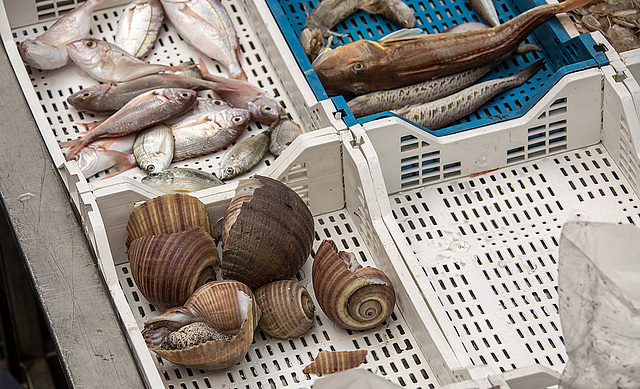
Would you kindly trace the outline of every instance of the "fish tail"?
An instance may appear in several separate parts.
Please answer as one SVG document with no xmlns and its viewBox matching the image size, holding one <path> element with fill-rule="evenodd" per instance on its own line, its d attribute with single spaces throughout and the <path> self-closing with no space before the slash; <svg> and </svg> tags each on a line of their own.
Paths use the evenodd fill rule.
<svg viewBox="0 0 640 389">
<path fill-rule="evenodd" d="M 66 141 L 68 147 L 68 151 L 65 156 L 65 160 L 68 161 L 72 160 L 79 152 L 82 148 L 86 146 L 87 142 L 85 138 L 84 137 L 82 138 L 78 138 L 74 140 L 67 142 Z"/>
<path fill-rule="evenodd" d="M 558 4 L 558 13 L 563 12 L 568 12 L 578 8 L 584 7 L 585 6 L 592 2 L 594 0 L 567 0 Z"/>
<path fill-rule="evenodd" d="M 523 81 L 522 83 L 526 82 L 528 80 L 540 70 L 541 70 L 544 65 L 544 59 L 538 59 L 538 60 L 524 69 L 515 74 L 514 77 Z"/>
</svg>

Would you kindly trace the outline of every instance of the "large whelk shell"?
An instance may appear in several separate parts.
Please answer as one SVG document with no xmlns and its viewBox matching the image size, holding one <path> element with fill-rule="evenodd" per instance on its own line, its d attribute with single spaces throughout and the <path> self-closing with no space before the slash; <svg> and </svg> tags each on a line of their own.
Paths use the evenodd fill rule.
<svg viewBox="0 0 640 389">
<path fill-rule="evenodd" d="M 199 286 L 216 279 L 215 273 L 220 264 L 214 239 L 201 227 L 196 227 L 187 231 L 170 234 L 163 234 L 144 236 L 132 241 L 127 252 L 130 263 L 132 276 L 141 293 L 154 305 L 162 310 L 183 305 Z"/>
<path fill-rule="evenodd" d="M 315 307 L 308 291 L 300 283 L 290 280 L 281 280 L 269 283 L 261 287 L 254 292 L 256 300 L 262 311 L 262 317 L 260 318 L 259 325 L 264 332 L 271 336 L 285 339 L 300 336 L 307 332 L 313 325 L 314 312 Z"/>
<path fill-rule="evenodd" d="M 315 359 L 314 362 L 308 365 L 303 369 L 303 373 L 308 374 L 328 374 L 351 369 L 359 366 L 366 361 L 367 350 L 341 351 L 330 351 L 322 350 Z"/>
<path fill-rule="evenodd" d="M 241 361 L 253 342 L 253 334 L 260 316 L 260 310 L 249 287 L 236 281 L 226 280 L 209 282 L 198 289 L 189 299 L 183 307 L 173 308 L 147 322 L 143 334 L 148 347 L 159 356 L 171 362 L 195 369 L 212 370 L 226 369 Z"/>
<path fill-rule="evenodd" d="M 316 298 L 321 308 L 332 321 L 344 328 L 354 330 L 364 330 L 372 328 L 380 324 L 389 317 L 394 308 L 396 298 L 394 289 L 388 277 L 379 269 L 359 266 L 349 254 L 345 252 L 338 253 L 335 243 L 330 240 L 325 240 L 320 244 L 313 263 L 312 272 L 313 285 Z"/>
<path fill-rule="evenodd" d="M 178 193 L 159 196 L 149 200 L 138 207 L 131 213 L 126 227 L 128 235 L 126 242 L 127 249 L 133 240 L 143 236 L 162 234 L 168 234 L 188 230 L 197 226 L 201 226 L 218 241 L 219 235 L 209 220 L 209 215 L 203 203 L 198 199 L 192 196 Z"/>
<path fill-rule="evenodd" d="M 300 270 L 310 253 L 314 231 L 314 224 L 312 214 L 302 199 L 290 188 L 277 180 L 257 175 L 239 182 L 235 197 L 227 209 L 222 226 L 222 278 L 239 280 L 250 286 L 261 286 L 271 281 L 290 278 Z"/>
</svg>

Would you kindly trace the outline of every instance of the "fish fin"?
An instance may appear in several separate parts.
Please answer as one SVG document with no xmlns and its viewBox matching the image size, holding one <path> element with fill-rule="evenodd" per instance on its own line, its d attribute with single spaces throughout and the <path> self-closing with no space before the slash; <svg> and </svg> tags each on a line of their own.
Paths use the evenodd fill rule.
<svg viewBox="0 0 640 389">
<path fill-rule="evenodd" d="M 519 46 L 515 49 L 513 53 L 516 54 L 523 54 L 534 51 L 542 51 L 542 50 L 537 44 L 533 43 L 527 43 Z"/>
<path fill-rule="evenodd" d="M 138 165 L 133 154 L 128 154 L 117 151 L 111 150 L 105 150 L 101 152 L 111 157 L 115 162 L 113 166 L 108 169 L 111 172 L 102 179 L 102 180 L 110 178 L 134 167 Z"/>
<path fill-rule="evenodd" d="M 404 28 L 399 30 L 392 32 L 385 36 L 379 39 L 379 40 L 404 38 L 413 37 L 421 35 L 425 35 L 422 29 L 418 28 Z"/>
<path fill-rule="evenodd" d="M 68 142 L 68 151 L 66 155 L 65 156 L 65 161 L 69 161 L 75 157 L 82 148 L 86 146 L 87 142 L 86 142 L 85 138 L 78 138 Z"/>
<path fill-rule="evenodd" d="M 238 63 L 238 69 L 236 69 L 235 77 L 232 78 L 238 79 L 244 81 L 248 81 L 247 75 L 246 74 L 240 63 Z M 242 58 L 241 54 L 240 43 L 238 36 L 236 34 L 236 58 Z"/>
<path fill-rule="evenodd" d="M 86 123 L 79 122 L 73 123 L 76 125 L 85 129 L 86 130 L 79 133 L 82 134 L 88 132 L 92 130 L 99 125 L 103 123 L 106 119 L 103 119 L 98 121 Z"/>
</svg>

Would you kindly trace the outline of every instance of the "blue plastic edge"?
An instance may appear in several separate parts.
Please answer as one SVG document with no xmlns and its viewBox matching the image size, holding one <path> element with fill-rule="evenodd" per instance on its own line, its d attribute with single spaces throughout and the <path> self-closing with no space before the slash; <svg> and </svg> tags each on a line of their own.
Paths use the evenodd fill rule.
<svg viewBox="0 0 640 389">
<path fill-rule="evenodd" d="M 297 59 L 298 65 L 301 69 L 310 85 L 311 88 L 318 101 L 325 100 L 329 98 L 321 83 L 318 78 L 316 73 L 306 55 L 301 45 L 293 45 L 289 42 L 296 42 L 298 39 L 284 12 L 283 8 L 277 0 L 266 0 L 268 6 L 277 22 L 277 23 L 287 42 L 290 49 L 293 53 L 295 58 Z"/>
</svg>

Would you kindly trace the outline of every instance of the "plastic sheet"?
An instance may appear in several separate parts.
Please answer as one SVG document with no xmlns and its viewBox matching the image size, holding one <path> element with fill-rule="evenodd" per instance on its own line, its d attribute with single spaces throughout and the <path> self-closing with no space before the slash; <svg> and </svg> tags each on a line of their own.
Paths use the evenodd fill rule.
<svg viewBox="0 0 640 389">
<path fill-rule="evenodd" d="M 571 222 L 564 225 L 560 245 L 559 274 L 559 309 L 569 361 L 561 378 L 560 388 L 640 388 L 640 229 L 630 225 L 579 222 Z"/>
</svg>

